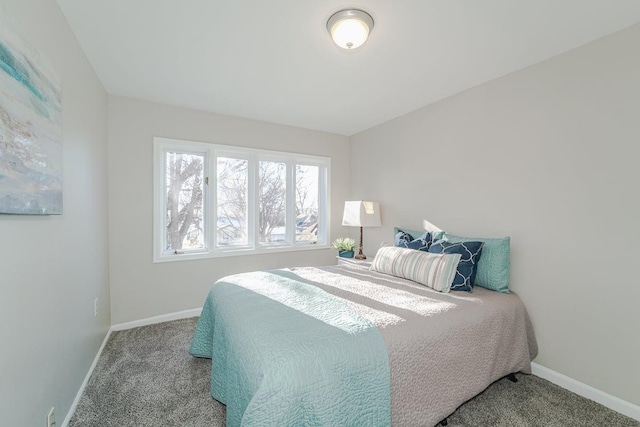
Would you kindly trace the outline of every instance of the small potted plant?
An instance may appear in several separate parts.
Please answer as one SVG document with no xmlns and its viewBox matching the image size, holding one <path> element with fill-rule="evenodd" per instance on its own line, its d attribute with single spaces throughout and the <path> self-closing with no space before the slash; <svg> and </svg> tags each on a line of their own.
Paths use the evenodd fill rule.
<svg viewBox="0 0 640 427">
<path fill-rule="evenodd" d="M 354 254 L 355 245 L 355 241 L 350 238 L 338 238 L 333 242 L 333 246 L 338 250 L 339 257 L 348 258 L 353 258 Z"/>
</svg>

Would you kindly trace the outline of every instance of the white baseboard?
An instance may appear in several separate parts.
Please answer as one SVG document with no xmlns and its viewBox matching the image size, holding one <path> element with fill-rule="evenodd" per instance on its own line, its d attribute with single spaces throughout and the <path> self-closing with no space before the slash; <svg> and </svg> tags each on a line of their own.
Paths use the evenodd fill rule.
<svg viewBox="0 0 640 427">
<path fill-rule="evenodd" d="M 62 427 L 68 427 L 69 422 L 77 407 L 88 382 L 95 368 L 103 350 L 111 335 L 112 329 L 110 328 L 107 333 L 87 373 L 65 418 L 62 424 Z"/>
<path fill-rule="evenodd" d="M 199 316 L 202 310 L 202 307 L 161 315 L 134 321 L 117 324 L 111 326 L 111 330 L 115 331 L 119 331 L 133 328 L 143 326 L 165 322 L 175 320 L 190 318 Z"/>
<path fill-rule="evenodd" d="M 594 401 L 613 410 L 636 420 L 640 421 L 640 407 L 617 397 L 611 395 L 586 384 L 580 382 L 567 376 L 552 370 L 536 363 L 532 363 L 532 374 L 547 380 L 579 395 Z"/>
</svg>

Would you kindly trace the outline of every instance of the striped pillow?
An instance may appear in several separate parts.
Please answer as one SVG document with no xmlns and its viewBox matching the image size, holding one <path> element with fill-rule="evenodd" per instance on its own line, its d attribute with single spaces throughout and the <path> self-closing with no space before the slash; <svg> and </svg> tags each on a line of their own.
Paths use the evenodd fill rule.
<svg viewBox="0 0 640 427">
<path fill-rule="evenodd" d="M 438 254 L 391 246 L 380 247 L 370 267 L 371 270 L 411 280 L 441 292 L 449 292 L 456 273 L 461 254 Z"/>
</svg>

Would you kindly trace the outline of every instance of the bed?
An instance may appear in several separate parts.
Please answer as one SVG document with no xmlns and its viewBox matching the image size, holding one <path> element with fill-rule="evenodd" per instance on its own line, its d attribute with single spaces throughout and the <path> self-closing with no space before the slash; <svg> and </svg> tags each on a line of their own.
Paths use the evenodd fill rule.
<svg viewBox="0 0 640 427">
<path fill-rule="evenodd" d="M 190 350 L 195 357 L 212 358 L 211 395 L 227 406 L 227 426 L 389 426 L 433 426 L 455 411 L 458 406 L 481 392 L 494 381 L 515 372 L 531 373 L 530 363 L 537 353 L 537 345 L 526 309 L 516 293 L 507 294 L 476 287 L 472 293 L 458 292 L 441 293 L 411 281 L 369 270 L 365 264 L 296 268 L 248 273 L 226 277 L 215 283 L 206 299 Z"/>
</svg>

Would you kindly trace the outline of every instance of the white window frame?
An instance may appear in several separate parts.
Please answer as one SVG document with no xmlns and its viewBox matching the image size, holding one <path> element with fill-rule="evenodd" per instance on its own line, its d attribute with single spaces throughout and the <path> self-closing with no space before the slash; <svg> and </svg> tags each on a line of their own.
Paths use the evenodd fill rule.
<svg viewBox="0 0 640 427">
<path fill-rule="evenodd" d="M 306 250 L 326 249 L 330 247 L 330 189 L 331 159 L 326 157 L 198 142 L 157 137 L 153 137 L 153 180 L 154 192 L 153 235 L 153 263 L 208 258 Z M 204 155 L 203 169 L 205 180 L 203 193 L 204 249 L 183 250 L 177 253 L 166 250 L 166 187 L 165 164 L 167 150 Z M 248 244 L 240 246 L 218 246 L 216 235 L 217 209 L 217 157 L 241 158 L 249 161 L 248 174 L 249 174 L 247 219 L 248 227 Z M 285 242 L 261 244 L 257 233 L 259 201 L 258 186 L 258 164 L 261 160 L 282 162 L 286 164 L 287 183 L 286 190 L 287 201 Z M 319 167 L 318 211 L 318 243 L 295 242 L 295 214 L 296 164 Z"/>
</svg>

